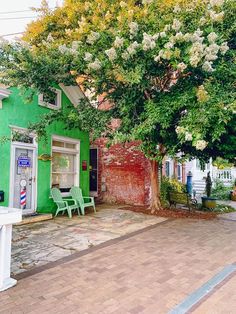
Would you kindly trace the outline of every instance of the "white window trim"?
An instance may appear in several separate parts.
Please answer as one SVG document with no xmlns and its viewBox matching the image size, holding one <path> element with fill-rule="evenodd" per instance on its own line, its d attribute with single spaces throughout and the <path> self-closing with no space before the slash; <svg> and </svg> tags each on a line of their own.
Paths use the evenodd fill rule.
<svg viewBox="0 0 236 314">
<path fill-rule="evenodd" d="M 31 136 L 33 140 L 33 143 L 26 143 L 14 141 L 11 141 L 11 142 L 16 144 L 20 146 L 21 145 L 29 145 L 37 148 L 37 137 L 36 133 L 32 132 L 31 133 L 30 131 L 29 136 Z M 26 128 L 20 127 L 13 125 L 9 125 L 9 127 L 11 130 L 11 137 L 13 132 L 23 133 L 27 133 L 28 131 L 28 129 Z"/>
<path fill-rule="evenodd" d="M 44 96 L 43 94 L 39 94 L 38 97 L 38 104 L 41 106 L 51 109 L 55 110 L 59 110 L 61 107 L 61 102 L 62 94 L 60 89 L 53 88 L 52 90 L 56 93 L 57 100 L 57 104 L 56 106 L 47 102 L 46 102 L 43 100 Z"/>
<path fill-rule="evenodd" d="M 66 137 L 56 135 L 52 135 L 51 142 L 51 154 L 52 156 L 53 152 L 59 152 L 64 153 L 71 154 L 75 155 L 75 171 L 70 173 L 75 175 L 74 178 L 74 186 L 80 186 L 80 140 L 78 140 Z M 75 149 L 71 149 L 64 147 L 60 147 L 54 146 L 52 145 L 53 141 L 59 141 L 73 144 L 77 145 Z M 50 190 L 52 186 L 52 173 L 53 175 L 52 168 L 52 162 L 51 165 L 50 184 Z M 70 193 L 68 192 L 62 192 L 62 195 L 65 196 L 70 196 Z"/>
<path fill-rule="evenodd" d="M 180 163 L 178 163 L 177 166 L 177 180 L 180 182 L 182 182 L 183 178 L 183 167 L 182 169 L 183 165 Z M 178 169 L 180 169 L 180 178 L 178 175 Z M 181 168 L 178 168 L 179 167 Z"/>
</svg>

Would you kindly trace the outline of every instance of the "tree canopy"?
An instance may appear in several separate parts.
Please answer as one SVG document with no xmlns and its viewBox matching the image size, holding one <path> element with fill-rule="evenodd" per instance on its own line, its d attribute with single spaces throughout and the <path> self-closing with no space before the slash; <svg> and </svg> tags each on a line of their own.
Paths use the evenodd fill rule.
<svg viewBox="0 0 236 314">
<path fill-rule="evenodd" d="M 46 93 L 54 83 L 81 84 L 90 102 L 85 101 L 72 110 L 66 120 L 71 125 L 76 125 L 91 132 L 96 136 L 103 133 L 117 141 L 141 140 L 140 148 L 149 159 L 159 161 L 167 154 L 204 159 L 220 157 L 235 160 L 236 142 L 236 103 L 235 99 L 236 55 L 236 7 L 234 0 L 202 0 L 182 1 L 150 0 L 134 1 L 99 0 L 101 1 L 66 0 L 63 6 L 51 12 L 45 2 L 40 10 L 41 18 L 29 26 L 24 38 L 27 42 L 12 44 L 2 43 L 0 50 L 0 63 L 3 82 L 16 85 Z M 120 127 L 111 133 L 110 121 L 115 118 L 122 120 Z M 109 110 L 97 110 L 106 100 L 111 104 Z"/>
</svg>

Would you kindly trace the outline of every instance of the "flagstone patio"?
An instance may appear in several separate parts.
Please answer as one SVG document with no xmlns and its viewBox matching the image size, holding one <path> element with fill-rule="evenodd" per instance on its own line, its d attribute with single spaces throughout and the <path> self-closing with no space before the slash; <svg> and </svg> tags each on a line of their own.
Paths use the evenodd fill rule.
<svg viewBox="0 0 236 314">
<path fill-rule="evenodd" d="M 139 213 L 135 213 L 127 210 L 119 210 L 119 206 L 115 205 L 101 205 L 97 207 L 97 214 L 91 213 L 84 216 L 75 216 L 71 219 L 65 216 L 57 217 L 52 220 L 26 225 L 14 226 L 13 231 L 12 256 L 12 274 L 15 275 L 58 260 L 72 254 L 89 248 L 113 239 L 129 234 L 133 232 L 166 220 L 166 218 L 155 217 Z"/>
</svg>

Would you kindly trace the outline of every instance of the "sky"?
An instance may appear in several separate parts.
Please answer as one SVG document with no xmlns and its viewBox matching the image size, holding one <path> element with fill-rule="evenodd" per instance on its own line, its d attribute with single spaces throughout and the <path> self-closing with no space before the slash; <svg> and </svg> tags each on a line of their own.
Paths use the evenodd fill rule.
<svg viewBox="0 0 236 314">
<path fill-rule="evenodd" d="M 30 7 L 40 7 L 41 0 L 0 0 L 0 36 L 4 36 L 4 38 L 9 40 L 13 40 L 15 36 L 21 36 L 19 35 L 5 36 L 5 35 L 22 32 L 24 31 L 26 26 L 30 21 L 34 20 L 37 15 L 37 13 L 30 11 Z M 54 8 L 56 5 L 60 5 L 62 2 L 62 0 L 48 0 L 50 8 Z M 20 11 L 26 11 L 24 12 L 18 12 Z"/>
</svg>

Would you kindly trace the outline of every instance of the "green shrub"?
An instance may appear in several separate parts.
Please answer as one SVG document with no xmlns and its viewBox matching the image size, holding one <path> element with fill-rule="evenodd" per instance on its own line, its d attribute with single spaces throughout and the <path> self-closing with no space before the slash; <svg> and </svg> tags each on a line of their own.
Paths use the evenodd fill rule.
<svg viewBox="0 0 236 314">
<path fill-rule="evenodd" d="M 232 188 L 231 186 L 227 187 L 224 184 L 221 180 L 217 179 L 214 182 L 214 187 L 212 188 L 212 192 L 211 196 L 216 198 L 220 200 L 229 200 L 230 198 L 230 191 Z"/>
<path fill-rule="evenodd" d="M 168 198 L 168 196 L 169 192 L 173 191 L 178 192 L 182 192 L 186 193 L 186 185 L 185 185 L 177 180 L 178 179 L 170 178 L 164 176 L 162 177 L 161 188 L 161 198 L 162 204 L 164 207 L 169 205 Z"/>
</svg>

